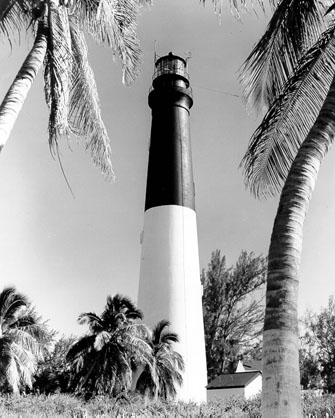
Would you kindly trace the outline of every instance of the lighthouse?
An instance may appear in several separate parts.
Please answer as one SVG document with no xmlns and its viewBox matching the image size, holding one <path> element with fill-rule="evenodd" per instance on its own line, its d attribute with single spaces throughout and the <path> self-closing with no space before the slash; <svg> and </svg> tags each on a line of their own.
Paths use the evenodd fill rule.
<svg viewBox="0 0 335 418">
<path fill-rule="evenodd" d="M 190 87 L 186 60 L 170 53 L 156 60 L 152 87 L 149 94 L 149 105 L 152 110 L 152 120 L 149 155 L 145 204 L 144 225 L 141 241 L 142 248 L 138 300 L 138 307 L 143 311 L 145 324 L 155 326 L 160 320 L 165 319 L 170 322 L 170 331 L 178 333 L 179 341 L 174 348 L 183 356 L 185 364 L 182 387 L 177 388 L 177 398 L 180 400 L 201 402 L 206 400 L 207 377 L 202 306 L 202 291 L 200 279 L 199 258 L 195 204 L 195 194 L 193 178 L 190 129 L 190 110 L 193 104 L 192 92 Z"/>
</svg>

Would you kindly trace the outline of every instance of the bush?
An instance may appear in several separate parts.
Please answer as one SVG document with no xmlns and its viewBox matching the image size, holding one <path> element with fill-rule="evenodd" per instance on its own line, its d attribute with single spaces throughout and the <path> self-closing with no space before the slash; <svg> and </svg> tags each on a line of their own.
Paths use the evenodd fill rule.
<svg viewBox="0 0 335 418">
<path fill-rule="evenodd" d="M 316 393 L 312 391 L 308 391 L 303 393 L 303 412 L 304 416 L 310 418 L 333 417 L 335 416 L 335 394 L 327 394 L 320 396 L 316 395 Z"/>
<path fill-rule="evenodd" d="M 224 401 L 212 401 L 208 403 L 198 404 L 194 403 L 158 401 L 153 402 L 138 395 L 123 396 L 121 395 L 116 398 L 112 398 L 107 396 L 96 396 L 88 401 L 65 394 L 58 394 L 56 395 L 44 395 L 0 396 L 0 416 L 8 418 L 20 417 L 21 418 L 27 417 L 31 418 L 52 417 L 72 418 L 91 417 L 131 417 L 135 418 L 178 417 L 223 417 L 231 418 L 248 417 L 255 418 L 259 416 L 259 412 L 260 398 L 250 401 L 246 401 L 238 398 Z"/>
<path fill-rule="evenodd" d="M 24 395 L 20 396 L 8 395 L 0 395 L 0 418 L 44 418 L 48 417 L 59 418 L 105 418 L 109 417 L 132 418 L 177 418 L 181 417 L 190 418 L 196 417 L 207 418 L 223 417 L 228 418 L 259 418 L 261 414 L 261 402 L 260 395 L 248 401 L 240 398 L 233 398 L 225 400 L 217 400 L 201 404 L 192 403 L 159 401 L 153 402 L 138 395 L 121 395 L 116 398 L 105 396 L 97 396 L 87 401 L 80 398 L 65 394 L 55 395 Z M 313 393 L 303 393 L 303 411 L 304 417 L 313 418 L 335 417 L 335 395 L 329 395 L 317 396 Z"/>
<path fill-rule="evenodd" d="M 0 396 L 0 416 L 8 418 L 21 417 L 73 417 L 80 416 L 77 412 L 81 410 L 83 406 L 82 400 L 69 395 L 58 394 L 50 396 L 42 395 L 12 395 Z"/>
</svg>

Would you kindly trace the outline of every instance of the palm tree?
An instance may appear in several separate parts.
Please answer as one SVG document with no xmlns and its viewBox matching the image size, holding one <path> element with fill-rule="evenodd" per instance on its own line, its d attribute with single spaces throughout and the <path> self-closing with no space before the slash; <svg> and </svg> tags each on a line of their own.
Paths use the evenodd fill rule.
<svg viewBox="0 0 335 418">
<path fill-rule="evenodd" d="M 43 359 L 43 354 L 53 335 L 46 329 L 46 324 L 41 321 L 25 296 L 19 293 L 12 287 L 6 287 L 0 294 L 0 391 L 17 393 L 20 389 L 26 386 L 32 388 L 32 377 L 37 367 L 37 361 Z"/>
<path fill-rule="evenodd" d="M 324 11 L 318 10 L 318 1 L 302 2 L 294 0 L 283 0 L 274 14 L 266 33 L 248 58 L 244 67 L 244 79 L 247 96 L 270 107 L 261 124 L 252 137 L 243 162 L 246 182 L 257 197 L 276 194 L 284 184 L 272 232 L 268 258 L 266 305 L 263 339 L 263 373 L 262 412 L 264 417 L 301 417 L 300 383 L 298 353 L 299 345 L 297 303 L 297 297 L 304 222 L 321 163 L 333 141 L 335 133 L 335 51 L 334 22 L 324 16 Z M 281 85 L 273 79 L 264 82 L 265 73 L 264 64 L 273 60 L 273 74 L 277 71 L 282 81 Z M 283 51 L 295 57 L 290 68 L 283 57 Z M 294 44 L 284 43 L 278 33 L 286 40 L 294 40 Z M 299 19 L 291 26 L 291 19 L 299 15 Z M 282 69 L 290 69 L 283 75 Z M 317 41 L 311 46 L 314 37 Z"/>
<path fill-rule="evenodd" d="M 46 102 L 49 108 L 49 145 L 53 155 L 58 156 L 59 138 L 71 134 L 86 141 L 86 147 L 90 152 L 94 162 L 109 179 L 113 174 L 109 138 L 101 117 L 100 105 L 93 73 L 87 59 L 87 47 L 83 32 L 86 31 L 97 43 L 106 45 L 112 48 L 113 53 L 120 56 L 123 72 L 123 82 L 130 83 L 135 79 L 139 71 L 140 55 L 139 43 L 135 31 L 136 19 L 139 5 L 144 4 L 150 0 L 116 0 L 1 0 L 0 9 L 0 34 L 7 38 L 11 45 L 16 36 L 20 36 L 21 32 L 33 32 L 34 44 L 0 106 L 0 151 L 6 143 L 30 88 L 40 68 L 44 63 L 44 78 Z"/>
<path fill-rule="evenodd" d="M 74 385 L 78 392 L 84 392 L 88 395 L 107 393 L 115 395 L 123 391 L 128 391 L 130 387 L 132 378 L 132 369 L 135 364 L 151 364 L 151 348 L 146 341 L 149 331 L 146 326 L 135 321 L 142 318 L 142 313 L 128 298 L 118 294 L 112 298 L 108 295 L 106 306 L 100 317 L 94 313 L 84 313 L 79 316 L 78 320 L 80 324 L 86 324 L 90 327 L 88 334 L 75 343 L 68 352 L 67 359 L 73 364 L 75 376 Z"/>
<path fill-rule="evenodd" d="M 176 394 L 175 384 L 181 385 L 183 381 L 182 373 L 184 369 L 184 363 L 181 355 L 173 349 L 173 344 L 178 342 L 178 336 L 174 333 L 166 330 L 170 325 L 169 321 L 163 320 L 157 324 L 153 330 L 151 339 L 149 343 L 152 348 L 153 362 L 153 368 L 148 363 L 144 368 L 137 381 L 136 390 L 143 394 L 155 399 L 159 397 L 167 400 L 175 398 Z"/>
</svg>

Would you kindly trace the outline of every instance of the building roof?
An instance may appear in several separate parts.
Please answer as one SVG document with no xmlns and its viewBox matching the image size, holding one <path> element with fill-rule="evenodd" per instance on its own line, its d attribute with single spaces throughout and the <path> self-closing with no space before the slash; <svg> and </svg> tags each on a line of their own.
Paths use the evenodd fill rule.
<svg viewBox="0 0 335 418">
<path fill-rule="evenodd" d="M 262 361 L 260 360 L 252 360 L 254 361 L 243 363 L 243 364 L 245 371 L 262 371 Z"/>
<path fill-rule="evenodd" d="M 252 371 L 248 372 L 242 372 L 230 374 L 223 374 L 217 377 L 211 382 L 207 385 L 207 389 L 213 389 L 236 388 L 241 388 L 245 387 L 255 379 L 256 377 L 261 375 L 261 371 Z"/>
</svg>

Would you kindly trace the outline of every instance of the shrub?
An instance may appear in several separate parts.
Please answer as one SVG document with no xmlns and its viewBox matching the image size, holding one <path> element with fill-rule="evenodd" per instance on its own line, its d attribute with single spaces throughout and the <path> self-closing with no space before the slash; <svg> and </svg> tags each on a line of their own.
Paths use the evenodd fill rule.
<svg viewBox="0 0 335 418">
<path fill-rule="evenodd" d="M 335 417 L 335 394 L 326 394 L 319 397 L 314 391 L 303 392 L 303 413 L 304 417 L 312 418 L 331 417 Z"/>
<path fill-rule="evenodd" d="M 190 418 L 196 417 L 207 418 L 223 417 L 228 418 L 259 418 L 261 414 L 261 402 L 260 395 L 250 400 L 238 398 L 211 401 L 207 403 L 198 404 L 190 402 L 151 401 L 138 395 L 120 395 L 115 398 L 107 396 L 97 396 L 87 401 L 81 398 L 65 394 L 55 395 L 23 395 L 19 396 L 11 395 L 0 395 L 0 418 L 43 418 L 47 417 L 60 418 L 105 418 L 109 417 L 132 418 L 177 418 L 181 417 Z M 303 413 L 305 418 L 319 418 L 335 416 L 335 395 L 330 395 L 317 396 L 312 393 L 303 393 Z"/>
</svg>

